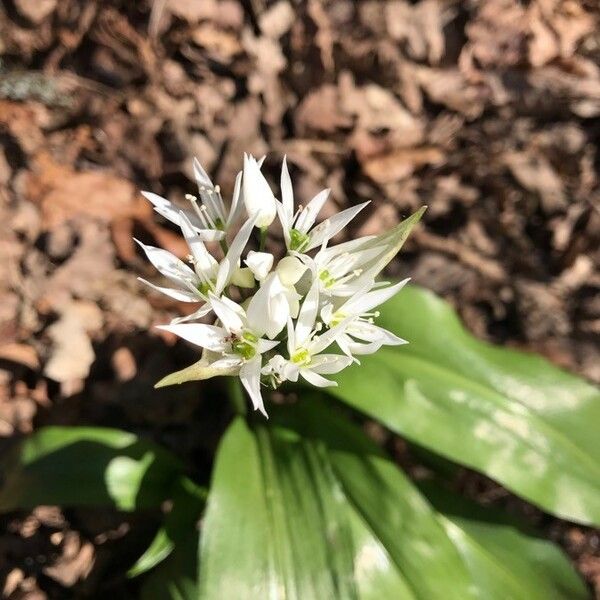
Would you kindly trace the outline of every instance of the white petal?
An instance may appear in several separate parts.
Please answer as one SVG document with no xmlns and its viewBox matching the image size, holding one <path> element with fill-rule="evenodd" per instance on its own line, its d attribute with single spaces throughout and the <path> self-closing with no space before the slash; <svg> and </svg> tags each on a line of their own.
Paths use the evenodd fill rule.
<svg viewBox="0 0 600 600">
<path fill-rule="evenodd" d="M 312 226 L 313 226 L 317 216 L 330 195 L 330 189 L 325 189 L 318 193 L 309 203 L 299 216 L 294 228 L 306 234 Z"/>
<path fill-rule="evenodd" d="M 353 361 L 351 357 L 335 354 L 321 354 L 313 357 L 309 368 L 316 373 L 323 374 L 334 374 L 339 372 L 350 365 Z"/>
<path fill-rule="evenodd" d="M 227 355 L 221 358 L 220 358 L 215 361 L 211 362 L 209 366 L 215 369 L 222 369 L 224 370 L 233 368 L 237 366 L 241 366 L 243 361 L 240 357 L 232 355 Z"/>
<path fill-rule="evenodd" d="M 286 220 L 290 227 L 293 216 L 294 208 L 294 201 L 292 184 L 288 169 L 286 156 L 284 156 L 282 165 L 281 176 L 281 183 L 282 203 Z"/>
<path fill-rule="evenodd" d="M 257 215 L 256 226 L 262 228 L 266 227 L 271 224 L 276 214 L 276 200 L 268 183 L 261 171 L 254 157 L 244 154 L 244 163 L 242 185 L 244 201 L 247 212 L 250 217 Z"/>
<path fill-rule="evenodd" d="M 290 233 L 292 226 L 292 219 L 288 219 L 283 206 L 281 202 L 276 201 L 276 209 L 279 219 L 284 237 L 286 248 L 289 248 L 291 240 Z"/>
<path fill-rule="evenodd" d="M 197 320 L 207 315 L 212 311 L 212 307 L 210 303 L 211 302 L 207 302 L 194 312 L 188 315 L 172 319 L 171 324 L 175 324 L 184 323 Z"/>
<path fill-rule="evenodd" d="M 168 200 L 152 192 L 143 191 L 141 194 L 152 203 L 156 212 L 168 220 L 176 224 L 179 224 L 179 209 Z"/>
<path fill-rule="evenodd" d="M 253 404 L 255 410 L 259 410 L 264 416 L 268 418 L 268 416 L 265 410 L 260 388 L 260 381 L 261 359 L 261 355 L 257 355 L 249 361 L 243 364 L 240 370 L 239 376 L 242 383 L 249 395 Z"/>
<path fill-rule="evenodd" d="M 227 344 L 225 340 L 229 334 L 226 330 L 221 327 L 211 325 L 194 323 L 181 324 L 158 326 L 158 328 L 172 333 L 194 344 L 217 352 L 226 350 Z"/>
<path fill-rule="evenodd" d="M 181 210 L 180 215 L 180 228 L 189 247 L 195 262 L 195 268 L 200 270 L 207 278 L 213 278 L 218 263 L 206 248 L 201 238 L 193 227 L 186 215 Z"/>
<path fill-rule="evenodd" d="M 236 286 L 244 288 L 254 288 L 255 284 L 255 278 L 250 268 L 238 268 L 233 271 L 231 278 L 231 283 Z"/>
<path fill-rule="evenodd" d="M 177 213 L 178 212 L 173 205 L 169 200 L 159 195 L 152 192 L 146 191 L 142 191 L 141 194 L 148 200 L 152 203 L 155 208 L 161 208 L 170 209 Z"/>
<path fill-rule="evenodd" d="M 358 297 L 353 298 L 344 304 L 340 311 L 346 314 L 350 314 L 359 315 L 365 312 L 369 311 L 390 299 L 404 287 L 409 280 L 409 277 L 394 285 L 368 292 Z"/>
<path fill-rule="evenodd" d="M 265 280 L 250 302 L 247 311 L 248 324 L 251 330 L 260 335 L 266 333 L 269 338 L 274 338 L 284 327 L 289 316 L 289 306 L 285 294 L 285 289 L 282 285 L 276 273 L 271 273 Z"/>
<path fill-rule="evenodd" d="M 259 353 L 263 354 L 267 352 L 277 346 L 280 342 L 277 340 L 270 340 L 260 339 L 257 345 L 257 349 Z"/>
<path fill-rule="evenodd" d="M 287 256 L 280 260 L 276 268 L 277 273 L 280 277 L 281 281 L 284 286 L 293 286 L 298 282 L 307 269 L 307 266 L 300 261 L 296 256 Z"/>
<path fill-rule="evenodd" d="M 226 256 L 232 265 L 237 266 L 241 255 L 248 242 L 257 218 L 256 215 L 248 219 L 240 229 L 231 244 Z"/>
<path fill-rule="evenodd" d="M 202 186 L 214 189 L 214 186 L 210 178 L 204 169 L 201 165 L 197 158 L 194 157 L 193 161 L 193 165 L 194 175 L 198 185 L 198 187 L 202 187 Z"/>
<path fill-rule="evenodd" d="M 302 346 L 308 338 L 315 325 L 316 318 L 318 313 L 319 303 L 319 281 L 315 280 L 312 285 L 303 302 L 299 313 L 295 329 L 296 343 L 298 347 Z"/>
<path fill-rule="evenodd" d="M 343 333 L 344 333 L 351 319 L 349 316 L 337 325 L 319 336 L 316 336 L 308 345 L 309 352 L 313 355 L 318 354 L 335 342 L 337 337 Z"/>
<path fill-rule="evenodd" d="M 369 204 L 369 200 L 355 207 L 352 207 L 332 216 L 321 223 L 310 232 L 310 242 L 307 251 L 320 246 L 324 241 L 332 238 L 340 231 L 364 208 Z"/>
<path fill-rule="evenodd" d="M 320 315 L 323 322 L 328 325 L 331 321 L 334 313 L 333 304 L 329 303 L 326 303 L 321 310 Z"/>
<path fill-rule="evenodd" d="M 237 175 L 235 180 L 234 189 L 232 197 L 232 201 L 229 215 L 227 220 L 226 227 L 227 229 L 233 225 L 238 219 L 241 213 L 243 206 L 243 202 L 240 201 L 241 197 L 241 192 L 242 172 L 240 171 Z"/>
<path fill-rule="evenodd" d="M 210 294 L 209 297 L 211 305 L 215 313 L 225 328 L 230 332 L 238 333 L 242 331 L 244 324 L 239 312 L 213 294 Z"/>
<path fill-rule="evenodd" d="M 336 341 L 337 344 L 344 354 L 352 358 L 352 351 L 350 347 L 353 342 L 352 338 L 351 338 L 345 333 L 340 334 L 342 335 L 337 336 Z"/>
<path fill-rule="evenodd" d="M 334 387 L 338 385 L 337 382 L 332 381 L 327 379 L 316 373 L 307 368 L 302 368 L 304 369 L 300 369 L 300 376 L 304 378 L 308 382 L 317 387 Z"/>
<path fill-rule="evenodd" d="M 353 337 L 370 342 L 379 342 L 386 345 L 400 345 L 408 343 L 391 332 L 376 325 L 359 321 L 356 321 L 351 323 L 346 332 Z"/>
<path fill-rule="evenodd" d="M 273 265 L 274 259 L 273 255 L 269 253 L 250 251 L 244 262 L 251 270 L 257 280 L 260 281 L 264 280 L 270 272 Z"/>
<path fill-rule="evenodd" d="M 292 319 L 288 317 L 287 324 L 287 348 L 289 356 L 293 355 L 297 347 L 295 341 L 294 327 Z"/>
<path fill-rule="evenodd" d="M 380 349 L 383 344 L 381 341 L 368 342 L 364 343 L 353 341 L 348 342 L 348 350 L 351 354 L 360 355 L 358 356 L 372 354 L 376 352 Z"/>
<path fill-rule="evenodd" d="M 198 276 L 192 269 L 175 256 L 169 252 L 160 248 L 146 245 L 136 239 L 136 243 L 143 249 L 151 263 L 156 267 L 158 271 L 173 282 L 187 289 L 191 286 L 195 287 L 199 282 Z"/>
<path fill-rule="evenodd" d="M 183 302 L 199 302 L 202 300 L 199 295 L 186 290 L 177 290 L 170 288 L 158 286 L 142 278 L 138 278 L 138 280 L 156 291 L 168 296 L 176 300 Z"/>
</svg>

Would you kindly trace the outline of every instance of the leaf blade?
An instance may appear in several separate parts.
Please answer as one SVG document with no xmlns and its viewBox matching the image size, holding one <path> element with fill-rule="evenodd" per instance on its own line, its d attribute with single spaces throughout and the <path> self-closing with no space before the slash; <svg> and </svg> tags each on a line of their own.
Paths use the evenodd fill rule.
<svg viewBox="0 0 600 600">
<path fill-rule="evenodd" d="M 535 504 L 562 517 L 584 523 L 600 523 L 600 448 L 594 442 L 594 424 L 600 420 L 600 397 L 593 387 L 555 368 L 539 358 L 495 348 L 476 340 L 466 333 L 448 306 L 429 292 L 412 286 L 382 307 L 380 323 L 410 341 L 409 345 L 394 349 L 384 349 L 363 360 L 360 367 L 346 370 L 336 378 L 341 385 L 330 392 L 347 403 L 380 421 L 393 431 L 443 456 L 481 471 Z"/>
</svg>

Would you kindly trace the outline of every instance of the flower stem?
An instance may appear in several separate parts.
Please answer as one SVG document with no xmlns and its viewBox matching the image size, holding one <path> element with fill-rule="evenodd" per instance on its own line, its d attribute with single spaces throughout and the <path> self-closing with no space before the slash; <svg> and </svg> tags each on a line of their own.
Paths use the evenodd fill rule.
<svg viewBox="0 0 600 600">
<path fill-rule="evenodd" d="M 229 250 L 227 242 L 224 238 L 219 241 L 219 243 L 221 248 L 225 256 L 226 254 L 227 256 L 228 248 Z"/>
<path fill-rule="evenodd" d="M 244 393 L 239 377 L 227 377 L 227 389 L 230 402 L 235 412 L 240 415 L 244 416 L 247 412 L 247 407 Z"/>
<path fill-rule="evenodd" d="M 259 251 L 261 251 L 262 252 L 265 248 L 267 233 L 267 227 L 263 227 L 261 228 L 260 229 L 260 238 Z"/>
</svg>

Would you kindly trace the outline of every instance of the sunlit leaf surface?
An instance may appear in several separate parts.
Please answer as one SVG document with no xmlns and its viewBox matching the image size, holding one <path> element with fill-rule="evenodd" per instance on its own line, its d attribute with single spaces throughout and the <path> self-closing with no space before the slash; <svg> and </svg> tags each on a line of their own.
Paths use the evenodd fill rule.
<svg viewBox="0 0 600 600">
<path fill-rule="evenodd" d="M 199 598 L 247 598 L 410 599 L 527 598 L 583 598 L 581 585 L 564 557 L 548 543 L 528 538 L 500 525 L 500 536 L 518 536 L 513 562 L 504 560 L 504 540 L 488 545 L 486 535 L 493 536 L 494 523 L 485 523 L 479 532 L 477 519 L 461 522 L 435 509 L 381 450 L 341 416 L 310 400 L 302 400 L 298 405 L 273 410 L 271 421 L 250 426 L 239 418 L 226 433 L 218 453 L 202 536 L 200 563 Z M 505 573 L 518 560 L 530 571 L 530 583 L 519 586 L 520 572 L 507 578 Z M 537 579 L 558 564 L 557 577 L 536 591 Z M 480 544 L 486 547 L 483 558 L 478 552 Z M 553 596 L 544 595 L 549 586 Z"/>
<path fill-rule="evenodd" d="M 582 523 L 600 523 L 600 445 L 597 440 L 600 420 L 600 394 L 596 388 L 558 369 L 539 357 L 493 346 L 479 341 L 466 332 L 449 306 L 430 292 L 411 285 L 385 305 L 378 322 L 409 341 L 408 345 L 382 350 L 362 360 L 362 365 L 347 369 L 337 377 L 340 386 L 329 390 L 341 399 L 380 421 L 392 430 L 433 451 L 483 472 L 530 501 L 559 516 Z"/>
<path fill-rule="evenodd" d="M 170 453 L 152 443 L 137 438 L 134 434 L 114 429 L 89 427 L 47 427 L 39 430 L 19 443 L 2 461 L 5 466 L 3 472 L 4 482 L 0 489 L 0 511 L 31 508 L 41 504 L 54 504 L 64 506 L 111 506 L 124 511 L 158 506 L 168 496 L 170 488 L 181 473 L 181 465 Z"/>
</svg>

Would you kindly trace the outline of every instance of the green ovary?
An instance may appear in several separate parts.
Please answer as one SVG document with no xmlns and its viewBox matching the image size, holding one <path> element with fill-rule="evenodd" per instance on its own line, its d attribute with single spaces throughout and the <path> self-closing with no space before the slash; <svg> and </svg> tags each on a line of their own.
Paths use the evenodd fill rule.
<svg viewBox="0 0 600 600">
<path fill-rule="evenodd" d="M 292 228 L 290 231 L 290 250 L 295 251 L 302 252 L 308 246 L 309 242 L 309 236 L 306 234 L 296 229 Z"/>
<path fill-rule="evenodd" d="M 310 353 L 305 349 L 300 349 L 290 357 L 292 362 L 298 365 L 304 365 L 302 366 L 308 365 L 311 361 Z"/>
<path fill-rule="evenodd" d="M 253 358 L 256 354 L 256 348 L 255 346 L 259 339 L 256 335 L 249 331 L 242 332 L 241 338 L 232 342 L 232 350 L 246 360 Z"/>
<path fill-rule="evenodd" d="M 331 275 L 329 271 L 325 269 L 319 273 L 319 278 L 324 284 L 326 288 L 328 288 L 332 287 L 335 283 L 335 278 Z"/>
<path fill-rule="evenodd" d="M 212 285 L 210 282 L 202 281 L 197 286 L 198 290 L 201 294 L 207 296 L 208 292 L 212 290 Z"/>
<path fill-rule="evenodd" d="M 329 324 L 329 327 L 334 327 L 341 323 L 344 319 L 345 315 L 338 312 L 333 315 Z"/>
<path fill-rule="evenodd" d="M 239 355 L 246 360 L 253 358 L 256 354 L 256 350 L 255 346 L 251 343 L 243 339 L 241 339 L 232 343 L 232 348 L 235 353 Z"/>
</svg>

